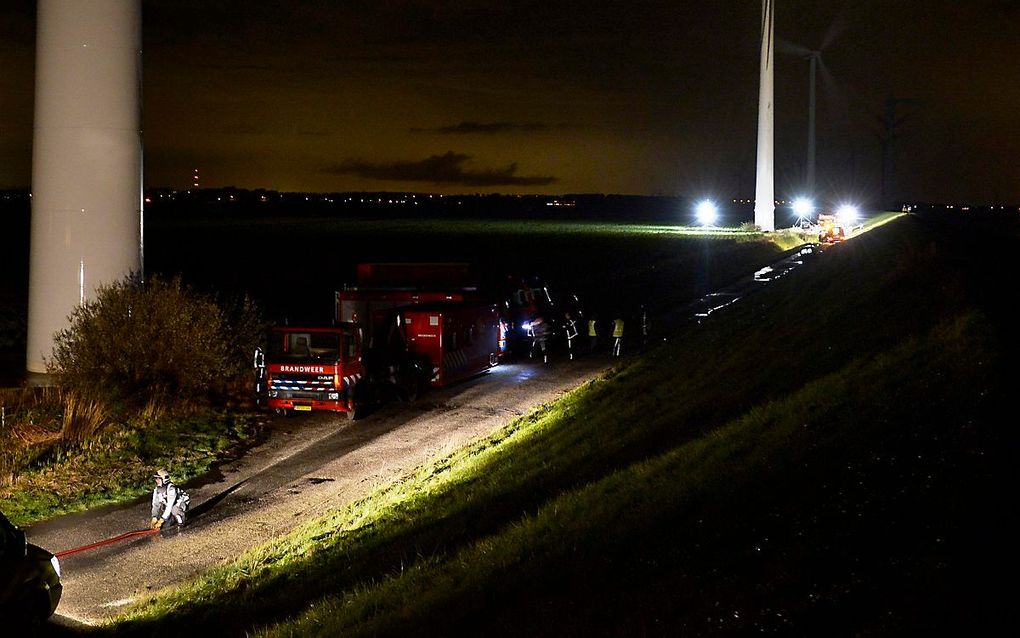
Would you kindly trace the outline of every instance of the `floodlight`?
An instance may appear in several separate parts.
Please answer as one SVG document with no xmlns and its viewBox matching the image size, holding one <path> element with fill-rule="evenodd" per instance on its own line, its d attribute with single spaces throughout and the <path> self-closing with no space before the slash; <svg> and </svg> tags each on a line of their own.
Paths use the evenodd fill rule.
<svg viewBox="0 0 1020 638">
<path fill-rule="evenodd" d="M 717 206 L 710 200 L 704 200 L 698 203 L 695 211 L 698 222 L 703 226 L 711 226 L 716 222 L 718 214 Z"/>
<path fill-rule="evenodd" d="M 805 197 L 799 197 L 793 201 L 792 206 L 793 211 L 797 216 L 799 221 L 808 218 L 815 210 L 814 202 L 810 199 Z"/>
<path fill-rule="evenodd" d="M 845 224 L 851 224 L 857 222 L 859 218 L 859 211 L 856 206 L 849 204 L 843 204 L 837 210 L 837 217 Z"/>
</svg>

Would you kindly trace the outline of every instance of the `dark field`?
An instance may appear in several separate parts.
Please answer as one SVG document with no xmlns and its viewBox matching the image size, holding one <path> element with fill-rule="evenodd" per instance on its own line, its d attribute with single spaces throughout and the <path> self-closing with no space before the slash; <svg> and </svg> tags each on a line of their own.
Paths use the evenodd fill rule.
<svg viewBox="0 0 1020 638">
<path fill-rule="evenodd" d="M 232 294 L 249 294 L 263 305 L 269 318 L 327 321 L 332 317 L 332 292 L 354 281 L 355 265 L 364 262 L 465 262 L 471 264 L 483 289 L 502 291 L 509 276 L 536 278 L 547 283 L 553 295 L 577 294 L 586 305 L 623 312 L 642 303 L 654 308 L 662 305 L 661 296 L 691 296 L 721 282 L 747 273 L 747 263 L 767 263 L 782 251 L 767 242 L 679 234 L 667 227 L 575 222 L 432 220 L 347 220 L 309 218 L 212 221 L 154 224 L 149 233 L 151 241 L 146 257 L 149 271 L 164 274 L 180 273 L 196 287 Z"/>
<path fill-rule="evenodd" d="M 195 288 L 228 299 L 248 295 L 256 301 L 270 322 L 330 322 L 333 311 L 333 292 L 354 281 L 356 264 L 364 262 L 465 262 L 471 265 L 481 289 L 491 291 L 494 302 L 504 298 L 510 278 L 528 277 L 545 283 L 557 301 L 576 294 L 585 308 L 606 315 L 610 313 L 635 314 L 642 303 L 653 313 L 675 301 L 689 298 L 744 275 L 782 253 L 774 244 L 758 239 L 683 233 L 675 226 L 576 221 L 435 219 L 343 219 L 321 216 L 246 217 L 235 215 L 213 219 L 177 218 L 157 214 L 146 224 L 145 274 L 178 275 Z M 16 382 L 24 366 L 24 334 L 27 309 L 29 226 L 27 203 L 4 210 L 10 223 L 0 242 L 0 385 Z"/>
</svg>

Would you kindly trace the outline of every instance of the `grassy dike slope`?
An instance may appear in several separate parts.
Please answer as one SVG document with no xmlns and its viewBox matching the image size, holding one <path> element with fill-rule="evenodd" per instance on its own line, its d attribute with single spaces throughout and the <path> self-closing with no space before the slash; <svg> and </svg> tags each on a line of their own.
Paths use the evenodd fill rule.
<svg viewBox="0 0 1020 638">
<path fill-rule="evenodd" d="M 763 631 L 820 634 L 878 633 L 991 626 L 1005 616 L 988 575 L 1005 564 L 1010 478 L 1003 460 L 1014 452 L 1015 436 L 997 416 L 1003 388 L 1016 378 L 1012 345 L 995 283 L 1017 272 L 1008 262 L 991 264 L 1018 242 L 1015 225 L 994 233 L 974 222 L 905 218 L 832 251 L 705 325 L 683 330 L 662 347 L 406 480 L 140 606 L 113 629 L 120 632 L 191 633 L 199 628 L 237 634 L 259 629 L 275 635 L 525 634 L 659 634 Z"/>
</svg>

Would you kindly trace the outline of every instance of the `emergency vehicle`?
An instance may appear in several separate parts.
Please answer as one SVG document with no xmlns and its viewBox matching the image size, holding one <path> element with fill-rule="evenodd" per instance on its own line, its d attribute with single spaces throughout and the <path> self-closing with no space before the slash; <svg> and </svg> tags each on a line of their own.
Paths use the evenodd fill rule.
<svg viewBox="0 0 1020 638">
<path fill-rule="evenodd" d="M 359 282 L 335 293 L 335 320 L 332 326 L 278 326 L 271 328 L 265 355 L 256 354 L 256 364 L 267 407 L 280 412 L 326 410 L 347 414 L 350 419 L 360 418 L 368 407 L 387 399 L 414 400 L 424 385 L 442 386 L 478 374 L 497 364 L 506 350 L 506 326 L 496 305 L 483 302 L 476 289 L 450 275 L 463 272 L 458 264 L 367 264 L 358 266 Z"/>
<path fill-rule="evenodd" d="M 475 375 L 496 365 L 499 360 L 501 342 L 505 341 L 501 327 L 501 320 L 497 305 L 475 305 L 432 304 L 405 309 L 396 315 L 403 324 L 403 335 L 409 352 L 420 361 L 428 361 L 431 365 L 429 372 L 429 383 L 440 387 Z"/>
<path fill-rule="evenodd" d="M 256 355 L 256 366 L 264 377 L 267 407 L 279 412 L 323 410 L 347 413 L 351 419 L 361 417 L 366 404 L 363 388 L 359 388 L 359 383 L 365 376 L 365 364 L 363 360 L 361 334 L 357 325 L 348 323 L 335 326 L 319 327 L 303 327 L 277 326 L 270 329 L 264 359 Z"/>
<path fill-rule="evenodd" d="M 820 214 L 818 218 L 819 234 L 819 243 L 837 243 L 845 240 L 846 234 L 846 230 L 843 224 L 837 215 L 827 214 Z"/>
<path fill-rule="evenodd" d="M 533 348 L 533 339 L 532 324 L 539 318 L 547 322 L 551 330 L 555 329 L 557 318 L 553 300 L 546 285 L 536 278 L 520 277 L 507 277 L 506 287 L 505 314 L 506 352 L 511 352 L 519 356 L 527 356 Z"/>
</svg>

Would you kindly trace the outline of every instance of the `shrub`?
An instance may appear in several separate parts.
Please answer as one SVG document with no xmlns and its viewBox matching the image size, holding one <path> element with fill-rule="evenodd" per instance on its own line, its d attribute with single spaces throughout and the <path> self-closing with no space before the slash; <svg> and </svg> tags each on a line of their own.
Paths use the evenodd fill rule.
<svg viewBox="0 0 1020 638">
<path fill-rule="evenodd" d="M 233 332 L 226 312 L 210 297 L 199 294 L 182 284 L 179 278 L 167 280 L 152 276 L 143 283 L 134 276 L 100 288 L 94 300 L 77 307 L 69 318 L 70 326 L 56 334 L 52 360 L 47 361 L 49 370 L 64 389 L 137 407 L 153 402 L 174 401 L 200 402 L 223 392 L 245 366 L 237 360 L 240 340 L 250 338 L 251 326 L 259 323 L 249 315 L 255 310 L 248 301 L 234 312 L 243 316 L 244 336 Z"/>
<path fill-rule="evenodd" d="M 260 309 L 251 299 L 246 297 L 224 304 L 225 331 L 227 342 L 229 365 L 228 373 L 233 380 L 246 382 L 250 387 L 254 352 L 255 347 L 261 343 L 265 335 L 265 325 L 262 319 Z"/>
<path fill-rule="evenodd" d="M 61 438 L 64 445 L 70 447 L 81 446 L 86 444 L 92 440 L 108 422 L 109 416 L 108 407 L 100 400 L 93 398 L 87 398 L 75 392 L 69 392 L 63 397 L 64 409 L 62 417 Z"/>
</svg>

